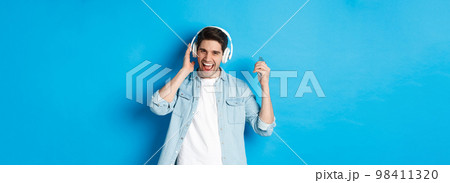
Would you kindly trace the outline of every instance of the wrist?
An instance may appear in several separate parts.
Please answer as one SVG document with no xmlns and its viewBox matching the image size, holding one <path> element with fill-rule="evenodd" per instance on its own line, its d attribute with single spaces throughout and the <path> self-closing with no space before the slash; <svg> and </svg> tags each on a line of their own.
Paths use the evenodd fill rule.
<svg viewBox="0 0 450 183">
<path fill-rule="evenodd" d="M 178 73 L 182 75 L 183 77 L 187 77 L 192 71 L 187 70 L 189 69 L 181 68 Z"/>
<path fill-rule="evenodd" d="M 269 82 L 268 81 L 266 82 L 260 82 L 261 87 L 263 88 L 267 88 L 268 90 L 269 86 Z"/>
<path fill-rule="evenodd" d="M 262 93 L 263 97 L 270 97 L 270 91 L 268 83 L 266 84 L 261 84 Z"/>
</svg>

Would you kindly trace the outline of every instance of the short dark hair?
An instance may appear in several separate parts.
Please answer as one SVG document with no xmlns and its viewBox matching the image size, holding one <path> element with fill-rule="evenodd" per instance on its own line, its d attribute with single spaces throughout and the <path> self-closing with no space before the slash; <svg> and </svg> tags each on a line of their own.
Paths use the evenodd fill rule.
<svg viewBox="0 0 450 183">
<path fill-rule="evenodd" d="M 202 41 L 205 40 L 213 40 L 217 41 L 221 44 L 222 50 L 223 53 L 226 47 L 227 47 L 228 41 L 227 35 L 219 29 L 218 29 L 214 27 L 206 27 L 208 28 L 204 28 L 198 35 L 197 40 L 197 49 L 199 48 Z"/>
</svg>

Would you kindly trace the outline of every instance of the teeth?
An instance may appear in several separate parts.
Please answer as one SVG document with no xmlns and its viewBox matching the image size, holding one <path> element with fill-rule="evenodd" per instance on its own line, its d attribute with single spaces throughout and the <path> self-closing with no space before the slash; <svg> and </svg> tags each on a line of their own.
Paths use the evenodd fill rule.
<svg viewBox="0 0 450 183">
<path fill-rule="evenodd" d="M 205 66 L 212 66 L 214 64 L 208 64 L 204 63 Z"/>
</svg>

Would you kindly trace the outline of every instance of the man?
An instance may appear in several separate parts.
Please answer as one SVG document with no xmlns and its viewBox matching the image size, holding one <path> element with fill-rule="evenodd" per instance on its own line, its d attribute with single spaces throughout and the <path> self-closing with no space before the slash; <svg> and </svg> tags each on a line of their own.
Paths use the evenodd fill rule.
<svg viewBox="0 0 450 183">
<path fill-rule="evenodd" d="M 257 62 L 253 71 L 259 73 L 260 82 L 263 94 L 261 107 L 256 103 L 255 96 L 245 82 L 226 73 L 220 64 L 230 53 L 227 47 L 228 41 L 227 37 L 231 39 L 226 31 L 218 27 L 207 27 L 198 32 L 193 54 L 197 59 L 198 67 L 195 72 L 195 62 L 190 62 L 191 42 L 186 51 L 182 67 L 175 77 L 153 95 L 150 107 L 153 112 L 158 115 L 165 115 L 172 112 L 171 120 L 165 142 L 158 164 L 176 164 L 180 165 L 205 164 L 247 164 L 245 152 L 244 137 L 245 122 L 249 122 L 254 131 L 261 136 L 270 136 L 276 124 L 269 92 L 269 79 L 270 69 L 263 60 Z"/>
</svg>

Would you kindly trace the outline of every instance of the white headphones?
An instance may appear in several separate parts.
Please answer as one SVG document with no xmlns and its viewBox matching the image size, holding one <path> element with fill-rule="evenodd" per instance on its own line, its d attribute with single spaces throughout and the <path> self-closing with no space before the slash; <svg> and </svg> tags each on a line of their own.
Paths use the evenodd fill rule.
<svg viewBox="0 0 450 183">
<path fill-rule="evenodd" d="M 226 63 L 228 60 L 232 58 L 233 48 L 232 40 L 228 32 L 221 28 L 216 26 L 207 26 L 199 31 L 194 37 L 191 42 L 191 48 L 193 57 L 197 57 L 197 42 L 194 43 L 195 40 L 199 33 L 206 28 L 216 28 L 220 30 L 224 33 L 225 33 L 229 40 L 231 49 L 228 48 L 228 45 L 227 47 L 224 51 L 222 59 L 222 63 Z"/>
</svg>

